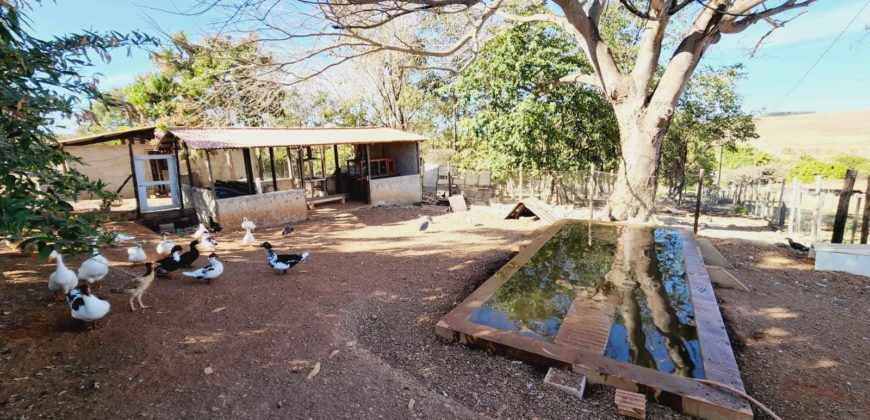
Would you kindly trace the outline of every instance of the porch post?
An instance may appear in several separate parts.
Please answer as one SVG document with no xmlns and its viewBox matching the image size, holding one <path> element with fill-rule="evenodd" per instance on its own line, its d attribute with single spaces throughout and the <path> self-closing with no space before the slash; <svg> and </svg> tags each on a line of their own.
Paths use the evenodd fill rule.
<svg viewBox="0 0 870 420">
<path fill-rule="evenodd" d="M 368 204 L 371 204 L 371 176 L 370 153 L 370 148 L 369 144 L 366 144 L 366 180 L 367 198 Z"/>
<path fill-rule="evenodd" d="M 337 144 L 334 144 L 333 147 L 334 156 L 334 160 L 336 171 L 337 173 L 340 169 L 339 162 L 338 149 Z"/>
<path fill-rule="evenodd" d="M 268 149 L 271 168 L 271 173 L 273 184 L 273 190 L 275 191 L 279 191 L 276 174 L 275 169 L 275 165 L 274 152 L 273 147 L 269 147 Z"/>
<path fill-rule="evenodd" d="M 132 144 L 133 140 L 131 139 L 126 140 L 128 147 L 129 157 L 130 161 L 131 173 L 133 181 L 134 195 L 136 202 L 136 211 L 137 219 L 141 217 L 141 205 L 139 197 L 138 183 L 135 170 L 135 165 Z"/>
<path fill-rule="evenodd" d="M 250 194 L 256 194 L 252 164 L 250 151 L 249 147 L 242 150 L 243 154 L 243 158 L 249 191 Z"/>
<path fill-rule="evenodd" d="M 204 149 L 206 157 L 206 163 L 209 180 L 210 185 L 212 193 L 214 197 L 215 205 L 215 218 L 220 221 L 218 201 L 218 199 L 215 187 L 214 179 L 212 171 L 212 166 L 210 160 L 210 149 Z"/>
<path fill-rule="evenodd" d="M 303 157 L 303 153 L 301 145 L 297 150 L 298 154 L 298 167 L 300 179 L 300 185 L 301 189 L 305 190 L 304 170 Z"/>
<path fill-rule="evenodd" d="M 178 149 L 178 139 L 176 139 L 174 143 L 174 152 L 176 171 L 176 178 L 178 190 L 180 197 L 179 196 L 181 210 L 185 210 L 184 203 L 184 193 L 182 187 L 180 171 L 180 165 Z"/>
<path fill-rule="evenodd" d="M 188 171 L 189 183 L 190 187 L 194 187 L 194 180 L 191 166 L 189 156 L 190 158 L 190 151 L 186 143 L 187 142 L 182 142 L 184 146 L 185 154 L 186 166 Z"/>
<path fill-rule="evenodd" d="M 295 177 L 293 169 L 293 164 L 292 162 L 293 160 L 291 156 L 291 150 L 289 146 L 287 146 L 286 148 L 285 146 L 286 152 L 286 156 L 288 167 L 288 176 L 290 177 L 291 183 L 291 190 L 292 188 L 293 190 L 295 182 L 294 184 L 293 179 Z"/>
<path fill-rule="evenodd" d="M 415 142 L 415 146 L 416 158 L 415 164 L 417 169 L 417 172 L 418 176 L 421 172 L 420 167 L 420 157 L 419 142 Z"/>
</svg>

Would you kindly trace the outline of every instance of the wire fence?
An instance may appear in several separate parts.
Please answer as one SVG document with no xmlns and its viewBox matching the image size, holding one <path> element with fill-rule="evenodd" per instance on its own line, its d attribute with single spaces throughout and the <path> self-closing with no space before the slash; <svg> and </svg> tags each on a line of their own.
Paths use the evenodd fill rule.
<svg viewBox="0 0 870 420">
<path fill-rule="evenodd" d="M 766 220 L 771 227 L 785 230 L 791 237 L 819 241 L 830 241 L 840 197 L 840 190 L 821 187 L 820 183 L 800 183 L 796 179 L 790 182 L 780 179 L 729 185 L 722 189 L 706 186 L 701 190 L 701 213 L 715 209 L 730 210 L 737 214 Z M 442 196 L 460 192 L 472 202 L 492 202 L 511 203 L 532 197 L 551 205 L 578 208 L 592 207 L 602 209 L 613 192 L 616 179 L 616 173 L 591 170 L 568 171 L 558 172 L 520 169 L 503 177 L 495 178 L 488 172 L 463 171 L 454 167 L 442 166 L 437 169 L 435 192 Z M 859 243 L 864 194 L 856 190 L 850 193 L 843 243 Z M 697 196 L 697 184 L 685 186 L 682 194 L 669 195 L 662 185 L 656 198 L 656 208 L 675 208 L 690 211 L 695 207 Z"/>
</svg>

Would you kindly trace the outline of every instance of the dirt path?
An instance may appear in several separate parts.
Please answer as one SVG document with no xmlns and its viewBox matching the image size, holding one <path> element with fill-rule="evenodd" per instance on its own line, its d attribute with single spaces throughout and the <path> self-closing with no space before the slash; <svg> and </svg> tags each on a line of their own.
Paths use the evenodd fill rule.
<svg viewBox="0 0 870 420">
<path fill-rule="evenodd" d="M 87 332 L 70 319 L 67 305 L 49 300 L 45 282 L 54 265 L 39 264 L 34 257 L 0 256 L 0 418 L 44 417 L 179 418 L 406 418 L 412 416 L 432 418 L 618 418 L 612 407 L 612 389 L 590 386 L 582 402 L 541 386 L 544 372 L 521 363 L 443 341 L 434 335 L 434 323 L 512 256 L 511 248 L 525 242 L 540 224 L 529 220 L 507 221 L 483 208 L 473 209 L 471 226 L 464 215 L 443 214 L 444 207 L 365 208 L 347 212 L 322 212 L 285 238 L 278 228 L 255 231 L 258 240 L 268 240 L 282 252 L 311 251 L 312 259 L 284 276 L 274 274 L 265 263 L 263 250 L 238 246 L 239 234 L 222 235 L 218 252 L 225 264 L 225 275 L 208 286 L 180 276 L 156 281 L 143 300 L 152 308 L 130 313 L 124 296 L 104 293 L 114 306 L 103 327 Z M 841 372 L 857 391 L 837 394 L 840 418 L 859 408 L 862 395 L 867 401 L 866 340 L 846 333 L 837 336 L 839 352 L 828 354 L 814 348 L 794 347 L 794 358 L 816 361 L 828 356 L 837 366 L 817 372 Z M 779 290 L 751 277 L 751 269 L 746 280 L 766 294 L 747 296 L 725 292 L 726 313 L 741 338 L 778 326 L 797 336 L 796 327 L 762 324 L 781 321 L 756 316 L 753 308 L 782 307 Z M 788 383 L 784 372 L 767 376 L 757 362 L 775 365 L 781 361 L 756 357 L 751 340 L 742 339 L 747 345 L 741 354 L 749 389 L 786 414 L 816 413 L 796 410 L 795 397 L 775 388 Z M 853 321 L 850 331 L 866 330 L 866 289 L 836 287 L 839 309 Z M 650 418 L 683 418 L 667 408 L 649 405 Z M 127 276 L 115 269 L 102 289 L 123 284 Z M 112 261 L 125 261 L 126 250 L 120 247 L 103 252 Z M 417 231 L 422 214 L 436 216 L 428 232 Z M 805 311 L 812 302 L 788 301 L 788 311 Z M 823 322 L 813 337 L 824 341 L 831 326 Z M 740 257 L 729 254 L 729 247 L 746 250 L 735 243 L 722 245 L 727 256 L 742 264 Z M 121 230 L 142 236 L 146 232 L 122 225 Z M 813 293 L 800 293 L 788 298 L 816 299 Z M 307 378 L 319 362 L 318 375 Z M 806 373 L 795 364 L 790 372 Z M 864 373 L 852 380 L 853 370 Z M 140 271 L 118 264 L 125 271 Z"/>
</svg>

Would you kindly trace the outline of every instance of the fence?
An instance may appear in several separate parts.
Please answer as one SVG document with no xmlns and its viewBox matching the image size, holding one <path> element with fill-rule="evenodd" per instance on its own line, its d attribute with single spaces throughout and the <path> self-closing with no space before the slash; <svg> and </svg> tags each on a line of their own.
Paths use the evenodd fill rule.
<svg viewBox="0 0 870 420">
<path fill-rule="evenodd" d="M 823 188 L 820 179 L 811 184 L 800 184 L 796 179 L 791 182 L 780 179 L 729 185 L 721 190 L 707 187 L 702 189 L 701 203 L 703 211 L 719 205 L 728 205 L 739 214 L 766 219 L 772 227 L 787 229 L 789 236 L 814 241 L 830 241 L 840 196 L 840 189 Z M 469 172 L 443 166 L 438 171 L 438 184 L 435 190 L 445 194 L 449 191 L 461 192 L 473 202 L 495 202 L 512 203 L 527 197 L 533 197 L 549 204 L 578 208 L 588 207 L 591 201 L 596 209 L 602 208 L 612 193 L 616 177 L 614 173 L 591 170 L 556 172 L 519 169 L 503 178 L 496 179 L 486 172 Z M 843 243 L 859 243 L 864 194 L 856 190 L 850 196 L 848 216 L 846 220 Z M 684 187 L 684 194 L 677 199 L 668 198 L 664 187 L 660 187 L 656 202 L 657 207 L 694 207 L 696 200 L 697 184 Z"/>
<path fill-rule="evenodd" d="M 812 241 L 830 241 L 840 198 L 840 189 L 823 188 L 821 177 L 812 183 L 801 183 L 795 178 L 790 183 L 782 179 L 776 182 L 756 182 L 741 186 L 734 186 L 725 192 L 728 199 L 735 203 L 737 208 L 751 215 L 763 218 L 775 226 L 786 228 L 789 235 L 796 237 L 807 238 Z M 843 243 L 858 243 L 864 202 L 864 193 L 858 190 L 854 190 L 849 193 L 848 208 Z"/>
</svg>

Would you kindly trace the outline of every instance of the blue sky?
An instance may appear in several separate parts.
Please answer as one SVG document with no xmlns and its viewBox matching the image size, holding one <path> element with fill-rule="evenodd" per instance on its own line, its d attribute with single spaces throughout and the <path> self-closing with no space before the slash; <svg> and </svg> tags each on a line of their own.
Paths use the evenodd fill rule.
<svg viewBox="0 0 870 420">
<path fill-rule="evenodd" d="M 761 23 L 739 35 L 726 35 L 709 52 L 701 64 L 712 65 L 743 63 L 748 74 L 746 79 L 740 83 L 739 90 L 745 99 L 745 109 L 752 111 L 828 111 L 870 109 L 870 31 L 864 29 L 870 24 L 870 7 L 865 8 L 848 30 L 823 60 L 790 95 L 786 94 L 868 0 L 819 0 L 807 13 L 774 32 L 766 44 L 754 58 L 750 58 L 748 51 L 770 26 Z M 56 4 L 46 0 L 29 13 L 36 34 L 43 37 L 86 29 L 101 31 L 110 30 L 126 31 L 139 30 L 150 33 L 184 31 L 193 36 L 209 32 L 213 27 L 215 16 L 204 15 L 188 16 L 163 12 L 154 9 L 179 10 L 192 2 L 188 0 L 115 1 L 95 0 L 56 0 Z M 92 70 L 103 74 L 102 88 L 109 88 L 129 83 L 136 75 L 152 70 L 146 51 L 137 50 L 129 57 L 119 51 L 110 63 L 97 65 Z"/>
</svg>

